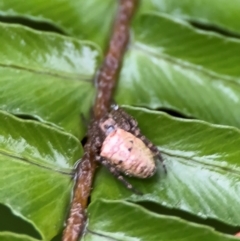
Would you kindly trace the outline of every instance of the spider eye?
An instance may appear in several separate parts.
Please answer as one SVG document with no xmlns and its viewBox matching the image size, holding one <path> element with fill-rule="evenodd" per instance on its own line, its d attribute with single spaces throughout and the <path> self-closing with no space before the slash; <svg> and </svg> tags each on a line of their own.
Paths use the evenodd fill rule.
<svg viewBox="0 0 240 241">
<path fill-rule="evenodd" d="M 111 133 L 111 132 L 115 130 L 115 129 L 113 125 L 104 125 L 105 130 L 106 134 L 107 135 Z"/>
</svg>

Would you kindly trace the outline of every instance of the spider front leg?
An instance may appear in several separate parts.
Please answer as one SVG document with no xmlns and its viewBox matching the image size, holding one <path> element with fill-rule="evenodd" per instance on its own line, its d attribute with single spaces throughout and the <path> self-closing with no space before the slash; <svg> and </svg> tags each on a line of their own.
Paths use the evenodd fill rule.
<svg viewBox="0 0 240 241">
<path fill-rule="evenodd" d="M 142 195 L 142 192 L 141 192 L 132 186 L 133 185 L 129 183 L 120 173 L 115 167 L 110 164 L 107 160 L 100 156 L 98 156 L 97 155 L 96 160 L 105 166 L 118 180 L 122 182 L 125 186 L 136 194 L 138 195 Z"/>
</svg>

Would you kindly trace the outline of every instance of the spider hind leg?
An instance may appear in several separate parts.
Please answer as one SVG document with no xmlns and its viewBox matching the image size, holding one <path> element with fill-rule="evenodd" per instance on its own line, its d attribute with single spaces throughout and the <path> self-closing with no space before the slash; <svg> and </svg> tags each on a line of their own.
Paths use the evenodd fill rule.
<svg viewBox="0 0 240 241">
<path fill-rule="evenodd" d="M 103 157 L 99 156 L 97 156 L 96 159 L 98 161 L 106 167 L 107 167 L 107 168 L 117 179 L 123 183 L 126 187 L 127 188 L 132 191 L 136 194 L 139 195 L 143 195 L 143 193 L 138 190 L 123 177 L 118 170 L 105 159 Z"/>
<path fill-rule="evenodd" d="M 164 161 L 161 154 L 160 155 L 160 151 L 156 156 L 159 161 L 160 161 L 163 168 L 165 174 L 167 174 L 167 169 Z"/>
</svg>

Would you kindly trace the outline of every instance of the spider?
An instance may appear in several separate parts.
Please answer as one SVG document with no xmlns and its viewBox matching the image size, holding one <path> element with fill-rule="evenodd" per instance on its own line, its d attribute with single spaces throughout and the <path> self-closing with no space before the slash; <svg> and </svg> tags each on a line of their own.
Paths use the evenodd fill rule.
<svg viewBox="0 0 240 241">
<path fill-rule="evenodd" d="M 96 155 L 96 160 L 108 168 L 112 174 L 118 178 L 127 188 L 138 194 L 142 194 L 132 186 L 121 174 L 122 172 L 126 175 L 141 178 L 147 178 L 153 176 L 156 170 L 155 157 L 160 160 L 166 174 L 166 168 L 163 162 L 162 156 L 156 146 L 153 145 L 145 136 L 141 134 L 137 121 L 116 105 L 114 105 L 109 113 L 97 122 L 94 125 L 92 136 L 94 136 L 92 146 Z"/>
</svg>

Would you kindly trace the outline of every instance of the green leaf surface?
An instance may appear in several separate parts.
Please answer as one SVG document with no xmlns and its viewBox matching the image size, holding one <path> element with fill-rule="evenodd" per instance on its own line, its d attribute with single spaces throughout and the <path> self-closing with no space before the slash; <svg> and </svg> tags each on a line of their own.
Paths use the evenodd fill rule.
<svg viewBox="0 0 240 241">
<path fill-rule="evenodd" d="M 38 241 L 38 240 L 25 235 L 13 234 L 15 233 L 7 232 L 0 232 L 0 240 L 3 241 Z"/>
<path fill-rule="evenodd" d="M 175 118 L 160 112 L 149 111 L 145 109 L 135 108 L 127 108 L 127 111 L 135 117 L 138 121 L 143 134 L 147 136 L 161 151 L 164 160 L 167 167 L 167 174 L 164 173 L 163 169 L 159 163 L 157 173 L 151 178 L 143 180 L 134 178 L 127 178 L 136 188 L 145 194 L 142 196 L 136 195 L 129 191 L 104 168 L 98 172 L 92 197 L 92 200 L 99 198 L 118 200 L 126 199 L 134 202 L 141 201 L 151 201 L 172 208 L 183 210 L 204 218 L 213 218 L 224 222 L 234 226 L 240 225 L 240 219 L 238 213 L 240 199 L 239 195 L 240 185 L 240 163 L 239 159 L 240 133 L 237 128 L 214 125 L 200 121 Z"/>
<path fill-rule="evenodd" d="M 134 25 L 134 40 L 133 47 L 141 50 L 145 52 L 149 52 L 153 55 L 161 57 L 167 56 L 179 61 L 179 64 L 193 65 L 198 67 L 203 70 L 213 73 L 221 75 L 225 77 L 234 77 L 239 79 L 240 75 L 240 70 L 237 64 L 240 60 L 240 56 L 237 54 L 240 50 L 240 40 L 228 38 L 212 33 L 197 30 L 189 25 L 185 24 L 183 21 L 175 20 L 166 15 L 154 14 L 143 14 Z"/>
<path fill-rule="evenodd" d="M 111 24 L 116 11 L 117 3 L 116 1 L 108 0 L 90 0 L 92 1 L 78 0 L 65 1 L 59 0 L 33 0 L 35 1 L 28 0 L 20 3 L 18 0 L 0 0 L 0 15 L 11 17 L 22 17 L 34 20 L 35 21 L 44 21 L 52 24 L 63 30 L 67 34 L 86 40 L 94 41 L 102 47 L 106 46 L 107 39 L 111 28 Z"/>
<path fill-rule="evenodd" d="M 231 32 L 240 34 L 240 15 L 239 17 L 240 2 L 237 0 L 227 1 L 229 0 L 221 0 L 223 1 L 214 0 L 210 1 L 206 0 L 196 0 L 192 1 L 186 0 L 177 1 L 173 0 L 143 0 L 140 11 L 150 11 L 163 12 L 169 14 L 177 18 L 181 18 L 192 21 L 201 23 L 207 25 L 211 27 L 217 27 Z"/>
<path fill-rule="evenodd" d="M 240 62 L 239 55 L 235 54 L 240 51 L 240 41 L 231 40 L 227 38 L 223 38 L 212 34 L 204 34 L 184 24 L 159 15 L 152 15 L 148 14 L 142 16 L 135 24 L 133 39 L 131 46 L 125 57 L 118 87 L 116 94 L 116 99 L 118 103 L 136 106 L 143 106 L 154 109 L 161 108 L 165 108 L 177 111 L 185 115 L 201 119 L 218 124 L 225 124 L 240 127 L 239 114 L 240 91 L 239 80 L 239 70 L 238 63 Z"/>
<path fill-rule="evenodd" d="M 49 240 L 58 233 L 63 224 L 66 213 L 66 209 L 71 195 L 72 185 L 72 168 L 74 164 L 82 155 L 82 148 L 78 140 L 74 137 L 68 134 L 61 132 L 37 122 L 31 121 L 24 121 L 14 117 L 4 112 L 0 112 L 0 185 L 0 202 L 10 208 L 14 214 L 33 224 L 45 240 Z"/>
<path fill-rule="evenodd" d="M 80 240 L 83 241 L 114 241 L 116 240 L 109 237 L 103 236 L 102 236 L 98 234 L 87 232 L 89 233 L 84 234 L 86 235 Z"/>
<path fill-rule="evenodd" d="M 85 127 L 82 123 L 82 118 L 81 114 L 88 114 L 90 107 L 92 104 L 95 92 L 92 85 L 83 81 L 71 80 L 66 80 L 52 76 L 47 76 L 26 71 L 9 68 L 0 67 L 0 72 L 1 76 L 0 83 L 1 87 L 0 94 L 0 109 L 10 112 L 16 115 L 24 115 L 31 116 L 43 122 L 48 123 L 71 133 L 81 139 L 85 133 Z"/>
<path fill-rule="evenodd" d="M 1 66 L 8 66 L 14 68 L 19 68 L 48 75 L 56 75 L 62 78 L 71 79 L 87 80 L 91 79 L 95 72 L 100 56 L 99 51 L 95 45 L 89 42 L 81 42 L 69 37 L 65 37 L 52 33 L 47 33 L 35 31 L 25 27 L 17 25 L 0 24 L 1 38 L 1 43 L 0 52 L 1 50 L 0 62 Z"/>
<path fill-rule="evenodd" d="M 100 56 L 98 49 L 91 43 L 77 41 L 71 38 L 63 37 L 53 34 L 37 32 L 23 27 L 0 24 L 1 38 L 1 42 L 0 49 L 1 53 L 0 60 L 0 84 L 1 88 L 0 93 L 0 109 L 8 111 L 14 114 L 23 115 L 30 115 L 42 121 L 50 122 L 82 139 L 85 127 L 81 122 L 81 114 L 89 114 L 89 109 L 92 104 L 95 92 L 92 80 L 96 70 Z"/>
<path fill-rule="evenodd" d="M 137 205 L 125 202 L 113 201 L 99 200 L 92 203 L 88 210 L 90 218 L 89 222 L 88 229 L 96 233 L 106 236 L 106 239 L 102 238 L 102 240 L 109 240 L 108 237 L 120 241 L 135 241 L 139 240 L 164 241 L 179 240 L 190 241 L 194 240 L 196 241 L 200 240 L 213 241 L 223 241 L 238 240 L 232 236 L 221 234 L 206 226 L 199 225 L 185 221 L 175 217 L 154 214 L 144 209 Z M 87 234 L 83 241 L 96 241 L 101 240 L 97 235 Z"/>
</svg>

